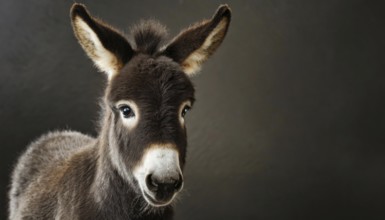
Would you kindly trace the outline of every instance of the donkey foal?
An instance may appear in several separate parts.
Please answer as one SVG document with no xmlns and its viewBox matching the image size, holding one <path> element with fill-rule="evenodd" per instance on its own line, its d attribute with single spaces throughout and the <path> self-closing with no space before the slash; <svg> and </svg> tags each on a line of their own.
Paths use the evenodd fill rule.
<svg viewBox="0 0 385 220">
<path fill-rule="evenodd" d="M 97 67 L 108 76 L 108 83 L 102 103 L 103 115 L 98 137 L 94 138 L 77 132 L 67 131 L 49 133 L 31 144 L 19 160 L 13 173 L 10 194 L 9 219 L 172 219 L 173 212 L 172 202 L 183 186 L 183 177 L 182 172 L 185 162 L 187 141 L 184 118 L 194 102 L 194 88 L 189 77 L 198 71 L 202 63 L 219 47 L 225 36 L 230 22 L 231 12 L 227 5 L 220 6 L 212 18 L 185 29 L 165 46 L 161 45 L 166 36 L 165 27 L 154 21 L 145 21 L 133 28 L 132 32 L 133 42 L 129 43 L 124 36 L 115 29 L 90 15 L 84 5 L 74 4 L 71 9 L 71 17 L 74 33 L 80 44 Z"/>
</svg>

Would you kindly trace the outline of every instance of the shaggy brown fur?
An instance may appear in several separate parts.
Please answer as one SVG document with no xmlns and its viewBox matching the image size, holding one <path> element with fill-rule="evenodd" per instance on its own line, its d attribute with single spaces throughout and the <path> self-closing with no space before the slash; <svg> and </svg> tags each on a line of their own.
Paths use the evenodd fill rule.
<svg viewBox="0 0 385 220">
<path fill-rule="evenodd" d="M 188 76 L 198 70 L 200 66 L 218 47 L 225 37 L 230 20 L 230 10 L 227 5 L 220 6 L 213 18 L 197 24 L 183 31 L 166 46 L 161 45 L 166 35 L 165 28 L 156 21 L 145 21 L 134 28 L 132 34 L 136 45 L 130 45 L 124 36 L 110 26 L 91 16 L 82 4 L 74 4 L 71 10 L 71 18 L 75 34 L 80 44 L 99 69 L 108 74 L 109 81 L 102 104 L 103 114 L 99 135 L 95 138 L 76 132 L 69 131 L 55 132 L 43 136 L 29 146 L 18 162 L 13 173 L 10 194 L 10 219 L 139 219 L 172 219 L 173 212 L 172 204 L 161 206 L 153 206 L 145 200 L 134 171 L 143 162 L 143 158 L 149 148 L 155 144 L 169 147 L 178 152 L 179 166 L 184 169 L 187 142 L 185 126 L 180 120 L 180 110 L 185 102 L 194 103 L 194 88 Z M 122 111 L 116 104 L 122 100 L 130 100 L 138 106 L 138 121 L 135 127 L 129 128 L 125 125 Z M 156 199 L 168 198 L 175 193 L 162 192 L 160 189 L 154 193 Z M 179 190 L 181 186 L 172 185 Z M 178 184 L 184 179 L 178 178 Z"/>
</svg>

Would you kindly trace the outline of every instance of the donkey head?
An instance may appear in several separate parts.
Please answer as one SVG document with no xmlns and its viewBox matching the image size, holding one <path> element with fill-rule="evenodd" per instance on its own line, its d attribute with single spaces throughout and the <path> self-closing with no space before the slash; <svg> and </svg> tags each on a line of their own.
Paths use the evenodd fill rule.
<svg viewBox="0 0 385 220">
<path fill-rule="evenodd" d="M 156 207 L 168 205 L 183 186 L 183 180 L 182 171 L 185 161 L 187 141 L 184 117 L 191 107 L 194 101 L 194 88 L 189 77 L 198 71 L 201 65 L 219 47 L 225 36 L 229 25 L 231 14 L 227 5 L 220 6 L 214 16 L 210 19 L 194 25 L 184 30 L 169 43 L 165 46 L 160 45 L 166 36 L 165 27 L 154 21 L 146 21 L 135 27 L 132 32 L 133 42 L 129 43 L 127 39 L 115 29 L 90 15 L 84 6 L 80 4 L 74 4 L 71 10 L 72 25 L 77 39 L 87 54 L 101 71 L 106 73 L 108 77 L 108 84 L 105 97 L 106 120 L 109 158 L 113 166 L 126 181 L 131 184 L 136 191 L 142 195 L 149 204 Z"/>
</svg>

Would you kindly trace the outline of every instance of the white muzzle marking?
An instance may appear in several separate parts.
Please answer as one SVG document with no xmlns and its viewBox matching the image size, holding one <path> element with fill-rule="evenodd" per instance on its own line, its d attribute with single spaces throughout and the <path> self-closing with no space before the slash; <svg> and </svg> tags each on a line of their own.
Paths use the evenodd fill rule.
<svg viewBox="0 0 385 220">
<path fill-rule="evenodd" d="M 151 196 L 151 199 L 156 201 L 156 197 L 155 193 L 151 191 L 148 187 L 146 183 L 146 178 L 150 175 L 155 175 L 160 178 L 165 180 L 176 177 L 182 177 L 182 174 L 179 163 L 179 154 L 177 150 L 171 147 L 162 145 L 154 145 L 147 150 L 143 156 L 142 161 L 134 170 L 133 174 L 138 182 L 143 195 L 147 202 L 153 206 L 158 207 L 167 205 L 171 203 L 177 193 L 181 190 L 183 186 L 181 186 L 179 190 L 173 194 L 170 200 L 164 203 L 160 204 L 159 203 L 155 204 L 154 202 L 149 200 L 145 195 L 146 194 Z"/>
</svg>

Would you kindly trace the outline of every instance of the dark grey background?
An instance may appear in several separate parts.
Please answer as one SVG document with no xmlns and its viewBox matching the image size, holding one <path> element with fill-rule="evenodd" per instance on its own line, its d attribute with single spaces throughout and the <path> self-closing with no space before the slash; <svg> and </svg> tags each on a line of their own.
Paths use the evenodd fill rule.
<svg viewBox="0 0 385 220">
<path fill-rule="evenodd" d="M 189 147 L 185 192 L 177 207 L 176 219 L 385 219 L 385 103 L 385 1 L 335 0 L 331 1 L 283 0 L 234 1 L 227 1 L 233 11 L 233 20 L 228 34 L 222 46 L 203 68 L 202 74 L 194 78 L 198 100 L 188 119 Z M 73 37 L 68 14 L 72 1 L 9 1 L 0 1 L 0 176 L 1 220 L 6 218 L 6 193 L 10 172 L 17 157 L 29 142 L 48 130 L 69 128 L 95 135 L 95 123 L 98 113 L 98 98 L 103 92 L 104 76 L 95 69 Z M 222 1 L 90 1 L 84 1 L 93 14 L 124 30 L 142 18 L 157 18 L 170 28 L 171 37 L 189 24 L 211 16 Z"/>
</svg>

